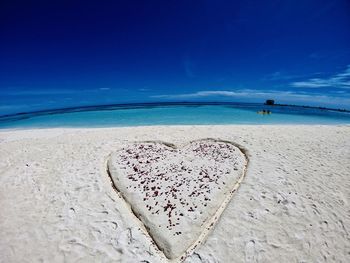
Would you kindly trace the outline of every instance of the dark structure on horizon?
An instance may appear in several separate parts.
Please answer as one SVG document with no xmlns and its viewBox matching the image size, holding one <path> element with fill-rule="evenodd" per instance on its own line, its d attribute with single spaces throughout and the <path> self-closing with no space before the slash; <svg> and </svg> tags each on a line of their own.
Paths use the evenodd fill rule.
<svg viewBox="0 0 350 263">
<path fill-rule="evenodd" d="M 267 101 L 266 99 L 265 105 L 274 105 L 275 104 L 274 100 L 270 99 L 268 99 Z"/>
<path fill-rule="evenodd" d="M 350 110 L 344 109 L 340 109 L 324 107 L 318 106 L 320 107 L 314 106 L 299 105 L 291 104 L 283 104 L 275 103 L 275 101 L 271 99 L 267 99 L 264 104 L 265 105 L 273 106 L 290 107 L 294 107 L 305 108 L 312 109 L 327 110 L 341 112 L 346 112 L 350 113 Z"/>
</svg>

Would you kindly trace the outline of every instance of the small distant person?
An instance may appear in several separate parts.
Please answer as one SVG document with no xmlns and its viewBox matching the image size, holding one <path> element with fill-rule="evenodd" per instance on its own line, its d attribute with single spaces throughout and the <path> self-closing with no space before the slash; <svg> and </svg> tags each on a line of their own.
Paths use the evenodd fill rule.
<svg viewBox="0 0 350 263">
<path fill-rule="evenodd" d="M 268 110 L 263 109 L 263 110 L 257 112 L 258 114 L 267 115 L 271 114 L 271 112 L 272 111 Z"/>
</svg>

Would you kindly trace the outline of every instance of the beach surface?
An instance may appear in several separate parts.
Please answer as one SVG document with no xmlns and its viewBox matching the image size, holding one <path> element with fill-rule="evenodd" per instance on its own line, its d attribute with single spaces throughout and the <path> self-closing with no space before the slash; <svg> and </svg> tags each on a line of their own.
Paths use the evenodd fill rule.
<svg viewBox="0 0 350 263">
<path fill-rule="evenodd" d="M 280 126 L 226 125 L 222 126 L 159 126 L 91 129 L 60 129 L 6 130 L 0 131 L 0 262 L 243 262 L 350 262 L 350 126 L 288 125 Z M 118 155 L 123 148 L 126 152 L 133 145 L 139 147 L 141 142 L 167 144 L 155 146 L 167 154 L 159 167 L 168 167 L 165 178 L 171 180 L 171 168 L 178 171 L 184 166 L 174 167 L 182 157 L 189 175 L 199 167 L 208 164 L 208 170 L 223 167 L 234 177 L 226 178 L 216 171 L 208 176 L 221 175 L 216 178 L 218 183 L 228 183 L 227 188 L 216 188 L 207 181 L 201 186 L 204 177 L 196 177 L 194 183 L 186 181 L 189 186 L 181 191 L 189 196 L 195 186 L 209 189 L 208 194 L 188 197 L 206 217 L 191 214 L 180 211 L 186 223 L 172 226 L 176 231 L 173 237 L 167 234 L 168 221 L 151 213 L 157 211 L 157 205 L 152 203 L 152 209 L 148 209 L 152 201 L 164 202 L 153 189 L 152 197 L 145 200 L 139 198 L 144 191 L 131 191 L 124 179 L 120 169 L 134 169 L 127 166 L 128 155 Z M 208 155 L 192 161 L 196 147 L 190 145 L 204 140 L 211 147 L 228 147 L 227 157 L 209 159 Z M 171 154 L 163 146 L 172 145 L 178 149 L 176 157 L 168 158 Z M 167 252 L 162 244 L 170 241 L 172 249 Z M 131 186 L 138 188 L 138 178 L 130 176 L 135 184 Z M 120 156 L 127 159 L 123 168 Z M 168 181 L 159 186 L 172 186 Z M 143 156 L 141 161 L 147 161 L 148 156 Z M 156 226 L 160 226 L 161 231 L 154 230 Z M 164 205 L 158 207 L 166 212 Z M 183 238 L 178 232 L 186 233 Z M 205 206 L 201 197 L 207 201 Z M 213 142 L 222 143 L 215 146 Z"/>
</svg>

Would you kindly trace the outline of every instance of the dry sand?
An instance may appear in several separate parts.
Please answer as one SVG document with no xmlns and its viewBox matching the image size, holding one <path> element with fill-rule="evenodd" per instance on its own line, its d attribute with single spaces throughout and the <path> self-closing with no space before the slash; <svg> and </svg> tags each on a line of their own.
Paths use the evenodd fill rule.
<svg viewBox="0 0 350 263">
<path fill-rule="evenodd" d="M 249 165 L 244 179 L 207 237 L 186 257 L 185 262 L 350 262 L 350 126 L 190 126 L 162 127 L 151 127 L 96 129 L 56 129 L 0 131 L 0 262 L 165 262 L 169 261 L 154 243 L 142 222 L 132 212 L 129 205 L 113 188 L 106 169 L 110 154 L 134 141 L 162 141 L 182 145 L 198 139 L 213 138 L 236 143 L 248 150 Z"/>
</svg>

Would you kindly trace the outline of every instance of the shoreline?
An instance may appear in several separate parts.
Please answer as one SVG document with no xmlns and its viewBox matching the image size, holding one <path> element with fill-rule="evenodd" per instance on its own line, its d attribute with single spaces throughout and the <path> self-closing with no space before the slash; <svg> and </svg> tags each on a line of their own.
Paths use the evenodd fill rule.
<svg viewBox="0 0 350 263">
<path fill-rule="evenodd" d="M 0 134 L 2 133 L 20 131 L 36 131 L 49 130 L 47 131 L 54 130 L 62 130 L 73 131 L 77 130 L 88 131 L 100 130 L 121 129 L 130 129 L 134 128 L 138 129 L 149 128 L 163 128 L 170 127 L 168 128 L 185 127 L 220 127 L 218 126 L 227 127 L 286 127 L 350 127 L 350 123 L 348 124 L 343 123 L 337 124 L 294 124 L 290 123 L 282 124 L 277 124 L 272 123 L 268 124 L 185 124 L 161 125 L 155 124 L 157 125 L 123 126 L 109 126 L 103 127 L 105 126 L 89 127 L 77 127 L 73 126 L 65 127 L 32 127 L 10 128 L 0 128 Z"/>
<path fill-rule="evenodd" d="M 347 261 L 350 237 L 348 227 L 350 220 L 347 214 L 350 198 L 349 165 L 350 151 L 350 125 L 175 125 L 171 126 L 150 126 L 95 128 L 63 128 L 12 130 L 0 130 L 0 204 L 6 213 L 0 213 L 0 261 L 22 261 L 28 258 L 32 261 L 47 260 L 54 262 L 82 260 L 87 261 L 99 261 L 103 260 L 127 262 L 129 258 L 154 262 L 171 262 L 159 253 L 128 209 L 126 204 L 115 192 L 108 177 L 105 173 L 107 159 L 110 154 L 130 142 L 149 141 L 162 141 L 179 145 L 199 139 L 213 138 L 236 143 L 249 150 L 249 166 L 244 179 L 204 242 L 188 255 L 184 262 L 197 262 L 199 257 L 210 262 L 215 260 L 222 262 L 253 262 L 257 260 L 273 262 L 284 261 L 323 261 L 325 257 L 332 261 Z"/>
</svg>

